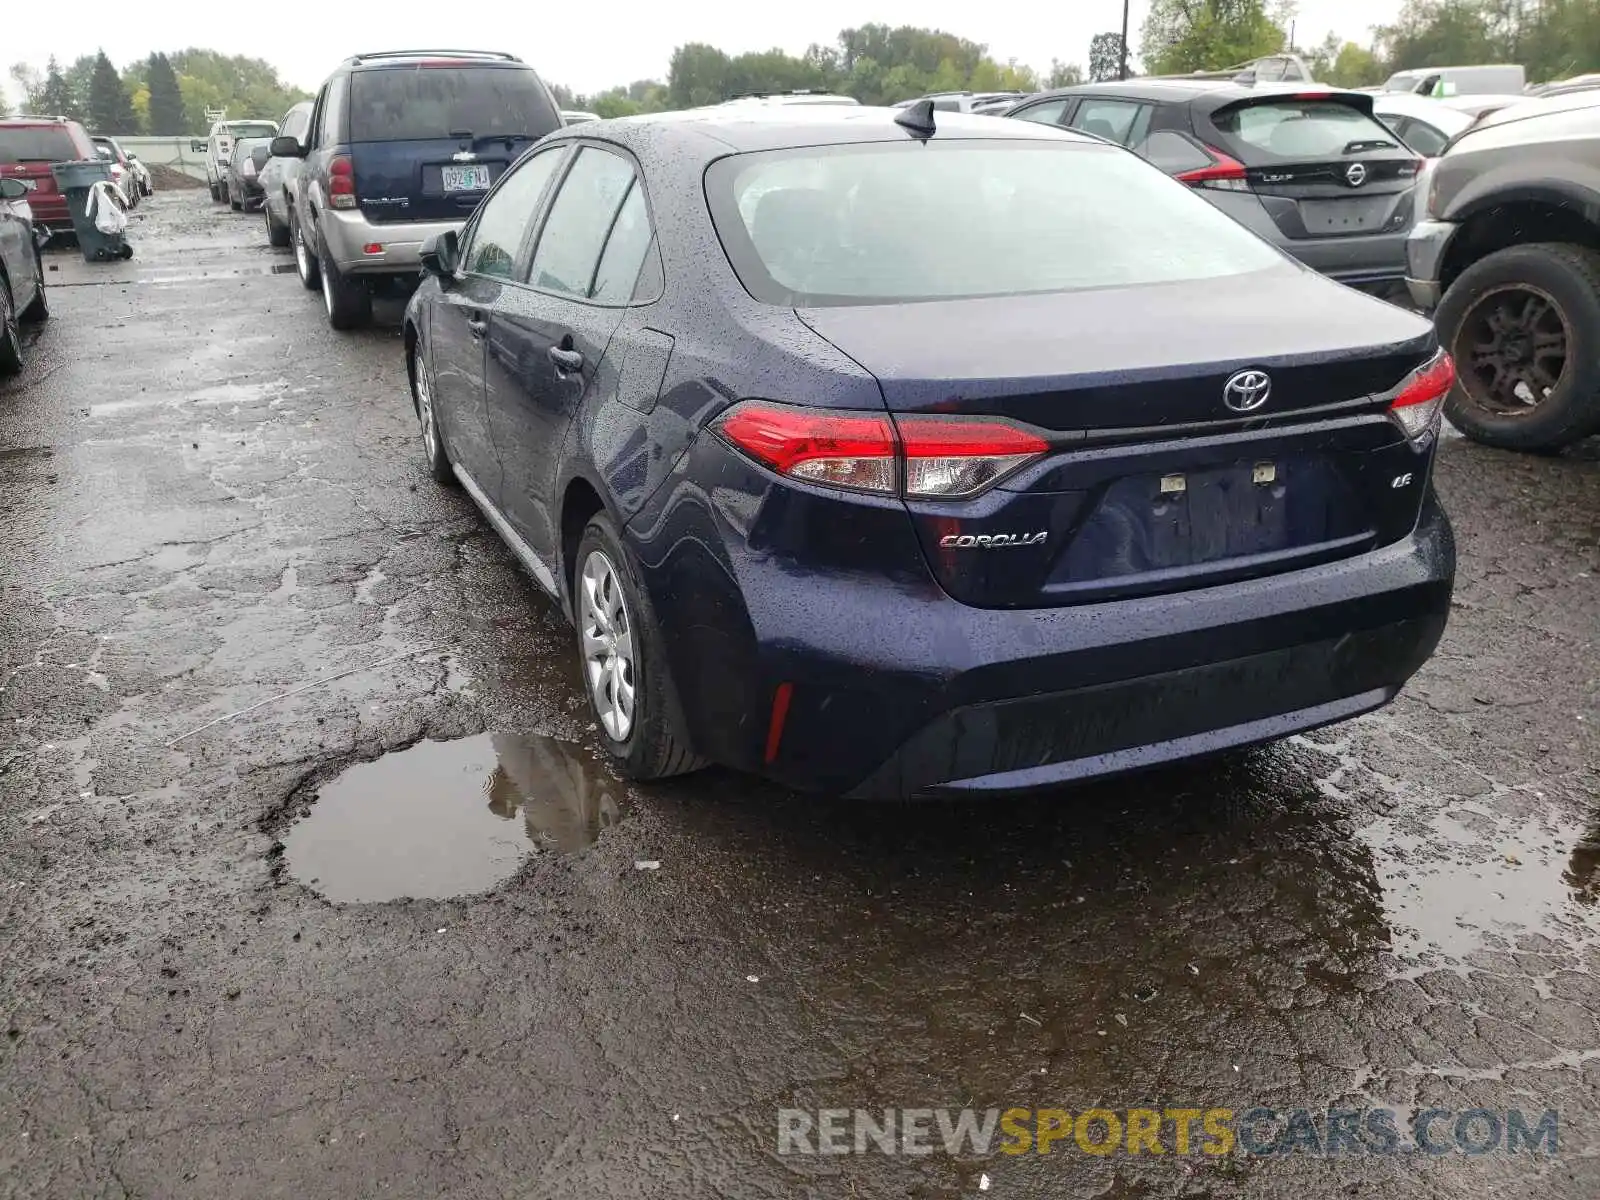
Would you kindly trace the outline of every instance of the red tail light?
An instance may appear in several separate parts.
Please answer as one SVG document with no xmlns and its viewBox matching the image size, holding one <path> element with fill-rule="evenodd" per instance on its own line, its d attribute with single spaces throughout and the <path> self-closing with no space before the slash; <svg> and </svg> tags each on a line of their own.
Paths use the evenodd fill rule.
<svg viewBox="0 0 1600 1200">
<path fill-rule="evenodd" d="M 330 206 L 339 209 L 353 209 L 358 205 L 353 175 L 353 165 L 347 157 L 341 155 L 333 158 L 329 165 L 329 180 L 328 189 Z"/>
<path fill-rule="evenodd" d="M 778 473 L 808 482 L 883 494 L 924 497 L 951 499 L 976 495 L 1048 449 L 1050 444 L 1036 433 L 1002 420 L 918 414 L 890 419 L 887 414 L 817 410 L 758 402 L 743 402 L 719 419 L 714 427 L 731 444 Z"/>
<path fill-rule="evenodd" d="M 1217 160 L 1210 165 L 1181 173 L 1176 176 L 1178 180 L 1191 186 L 1212 188 L 1222 190 L 1249 191 L 1246 168 L 1241 162 L 1211 147 L 1207 147 L 1208 152 Z"/>
<path fill-rule="evenodd" d="M 1391 415 L 1414 443 L 1432 436 L 1444 400 L 1455 383 L 1456 374 L 1452 358 L 1442 349 L 1433 359 L 1406 378 L 1399 387 L 1390 406 Z"/>
</svg>

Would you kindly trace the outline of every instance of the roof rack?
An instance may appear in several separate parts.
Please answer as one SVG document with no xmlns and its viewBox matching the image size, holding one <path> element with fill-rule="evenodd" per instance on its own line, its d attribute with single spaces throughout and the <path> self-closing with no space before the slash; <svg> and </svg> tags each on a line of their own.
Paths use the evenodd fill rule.
<svg viewBox="0 0 1600 1200">
<path fill-rule="evenodd" d="M 68 117 L 58 114 L 43 114 L 19 113 L 7 119 L 19 120 L 52 121 L 64 123 L 68 121 Z"/>
<path fill-rule="evenodd" d="M 417 49 L 413 50 L 396 50 L 360 53 L 352 56 L 346 61 L 355 62 L 372 60 L 442 56 L 446 56 L 515 62 L 522 62 L 518 57 L 506 52 L 448 49 Z"/>
</svg>

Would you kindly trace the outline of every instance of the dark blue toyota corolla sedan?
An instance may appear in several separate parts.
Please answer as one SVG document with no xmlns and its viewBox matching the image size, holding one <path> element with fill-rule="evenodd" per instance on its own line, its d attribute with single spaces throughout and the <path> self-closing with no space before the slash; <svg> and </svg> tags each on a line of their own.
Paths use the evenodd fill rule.
<svg viewBox="0 0 1600 1200">
<path fill-rule="evenodd" d="M 465 228 L 432 244 L 404 329 L 411 388 L 433 477 L 460 484 L 574 624 L 581 675 L 607 750 L 631 778 L 656 779 L 715 761 L 802 787 L 865 796 L 1012 791 L 1103 775 L 1284 736 L 1383 706 L 1430 655 L 1446 623 L 1455 563 L 1450 528 L 1429 483 L 1441 401 L 1454 375 L 1425 320 L 1312 274 L 1128 151 L 1063 130 L 914 109 L 708 110 L 580 125 L 547 137 L 505 173 Z"/>
</svg>

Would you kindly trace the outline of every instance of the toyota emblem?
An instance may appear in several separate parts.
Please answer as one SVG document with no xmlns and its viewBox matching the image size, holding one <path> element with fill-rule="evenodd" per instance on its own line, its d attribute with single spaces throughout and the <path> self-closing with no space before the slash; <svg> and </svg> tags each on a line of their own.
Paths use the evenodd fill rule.
<svg viewBox="0 0 1600 1200">
<path fill-rule="evenodd" d="M 1366 182 L 1369 172 L 1363 163 L 1353 163 L 1346 169 L 1345 177 L 1349 185 L 1353 188 L 1362 186 Z"/>
<path fill-rule="evenodd" d="M 1227 380 L 1223 390 L 1224 403 L 1231 410 L 1242 413 L 1254 411 L 1265 403 L 1270 394 L 1271 382 L 1267 374 L 1258 370 L 1245 370 L 1236 373 Z"/>
</svg>

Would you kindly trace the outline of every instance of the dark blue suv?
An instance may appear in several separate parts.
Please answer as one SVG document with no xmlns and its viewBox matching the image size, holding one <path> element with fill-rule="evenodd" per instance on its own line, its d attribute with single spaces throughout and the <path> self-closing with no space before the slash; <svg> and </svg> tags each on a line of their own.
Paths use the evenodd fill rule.
<svg viewBox="0 0 1600 1200">
<path fill-rule="evenodd" d="M 272 142 L 272 155 L 305 159 L 292 193 L 289 223 L 299 276 L 307 290 L 321 288 L 330 324 L 337 329 L 355 328 L 370 319 L 371 283 L 417 275 L 421 244 L 433 235 L 462 226 L 497 179 L 527 147 L 563 123 L 550 92 L 535 70 L 509 54 L 466 51 L 398 51 L 357 55 L 345 61 L 319 89 L 306 142 L 283 136 Z"/>
<path fill-rule="evenodd" d="M 1385 705 L 1435 648 L 1449 611 L 1454 559 L 1450 529 L 1429 485 L 1441 405 L 1454 376 L 1427 320 L 1315 275 L 1128 151 L 1094 138 L 1016 121 L 933 111 L 926 101 L 909 109 L 728 107 L 583 124 L 549 137 L 510 169 L 465 228 L 432 242 L 404 324 L 408 372 L 430 473 L 463 487 L 576 626 L 574 649 L 601 743 L 624 774 L 655 780 L 712 760 L 802 787 L 865 795 L 1014 791 L 1126 770 L 1284 736 Z"/>
</svg>

